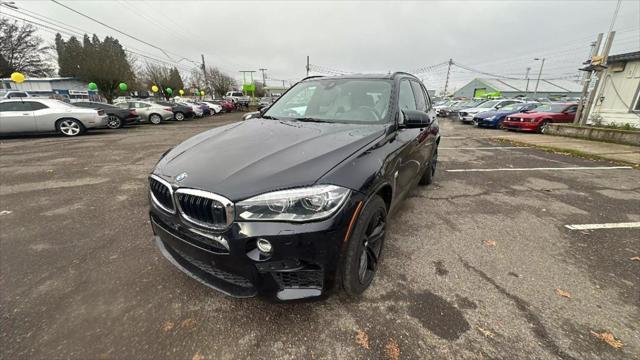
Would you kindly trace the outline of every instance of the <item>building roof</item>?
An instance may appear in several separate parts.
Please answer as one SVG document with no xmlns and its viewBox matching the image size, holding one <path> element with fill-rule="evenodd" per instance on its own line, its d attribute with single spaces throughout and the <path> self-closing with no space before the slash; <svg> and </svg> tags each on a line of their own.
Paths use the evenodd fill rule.
<svg viewBox="0 0 640 360">
<path fill-rule="evenodd" d="M 24 82 L 35 81 L 41 81 L 52 82 L 56 81 L 79 80 L 79 79 L 72 77 L 45 77 L 41 78 L 31 77 L 26 77 Z M 1 78 L 0 81 L 12 81 L 11 78 Z"/>
<path fill-rule="evenodd" d="M 503 92 L 524 92 L 527 88 L 527 79 L 507 79 L 485 78 L 478 78 L 477 80 L 498 91 Z M 538 86 L 538 92 L 550 92 L 554 93 L 573 92 L 580 92 L 581 90 L 580 84 L 576 82 L 568 80 L 547 80 L 541 79 Z M 529 79 L 528 91 L 532 91 L 535 89 L 536 79 Z"/>
<path fill-rule="evenodd" d="M 627 61 L 640 60 L 640 51 L 634 51 L 636 52 L 631 52 L 627 53 L 612 55 L 608 56 L 607 62 L 610 63 Z"/>
</svg>

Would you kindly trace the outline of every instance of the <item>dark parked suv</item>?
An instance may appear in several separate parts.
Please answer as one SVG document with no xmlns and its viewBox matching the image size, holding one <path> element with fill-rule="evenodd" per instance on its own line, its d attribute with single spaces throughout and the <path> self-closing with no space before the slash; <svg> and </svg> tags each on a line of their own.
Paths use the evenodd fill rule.
<svg viewBox="0 0 640 360">
<path fill-rule="evenodd" d="M 238 297 L 262 296 L 279 300 L 288 300 L 317 297 L 334 288 L 343 289 L 349 296 L 357 296 L 370 286 L 380 260 L 389 217 L 416 184 L 431 184 L 436 169 L 439 126 L 424 85 L 414 76 L 404 73 L 389 75 L 365 75 L 334 77 L 309 77 L 296 84 L 263 113 L 258 113 L 246 121 L 218 127 L 195 136 L 167 151 L 161 158 L 149 177 L 150 216 L 156 244 L 164 256 L 178 268 L 197 280 L 226 294 Z"/>
<path fill-rule="evenodd" d="M 74 105 L 79 107 L 95 109 L 97 110 L 102 109 L 108 115 L 107 126 L 108 127 L 113 129 L 122 127 L 126 125 L 136 124 L 140 123 L 140 118 L 135 109 L 123 109 L 110 104 L 98 102 L 84 101 L 71 103 Z"/>
</svg>

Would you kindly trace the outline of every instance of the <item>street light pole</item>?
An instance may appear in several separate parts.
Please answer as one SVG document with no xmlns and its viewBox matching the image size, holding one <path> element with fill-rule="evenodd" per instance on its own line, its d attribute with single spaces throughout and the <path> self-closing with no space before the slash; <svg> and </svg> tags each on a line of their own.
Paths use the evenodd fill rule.
<svg viewBox="0 0 640 360">
<path fill-rule="evenodd" d="M 541 60 L 541 64 L 535 87 L 534 92 L 533 98 L 535 99 L 537 94 L 538 88 L 542 73 L 545 60 L 545 58 L 539 59 L 541 58 L 534 58 L 534 60 Z"/>
</svg>

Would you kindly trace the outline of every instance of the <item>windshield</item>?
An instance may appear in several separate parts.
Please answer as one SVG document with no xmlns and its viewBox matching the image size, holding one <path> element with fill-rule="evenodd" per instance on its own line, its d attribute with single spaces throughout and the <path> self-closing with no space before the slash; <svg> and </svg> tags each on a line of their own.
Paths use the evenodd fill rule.
<svg viewBox="0 0 640 360">
<path fill-rule="evenodd" d="M 388 112 L 392 84 L 390 80 L 380 79 L 322 79 L 324 80 L 306 81 L 297 85 L 281 97 L 264 115 L 276 118 L 311 119 L 332 122 L 375 123 L 383 122 Z"/>
<path fill-rule="evenodd" d="M 488 101 L 484 103 L 480 104 L 482 105 L 477 107 L 481 108 L 492 108 L 500 103 L 500 101 L 498 100 L 494 100 L 492 101 Z"/>
<path fill-rule="evenodd" d="M 513 111 L 517 111 L 526 104 L 519 103 L 515 103 L 513 104 L 507 105 L 501 108 L 500 111 L 505 112 Z"/>
<path fill-rule="evenodd" d="M 564 104 L 541 104 L 541 105 L 535 108 L 532 112 L 545 112 L 556 113 L 560 113 L 568 106 Z"/>
</svg>

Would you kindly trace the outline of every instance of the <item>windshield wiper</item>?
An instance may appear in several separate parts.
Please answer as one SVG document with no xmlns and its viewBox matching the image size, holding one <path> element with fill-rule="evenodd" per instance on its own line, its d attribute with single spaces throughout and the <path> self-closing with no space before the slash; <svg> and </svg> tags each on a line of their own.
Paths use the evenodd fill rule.
<svg viewBox="0 0 640 360">
<path fill-rule="evenodd" d="M 310 117 L 302 117 L 298 118 L 295 118 L 295 120 L 305 122 L 312 122 L 323 123 L 327 123 L 330 121 L 327 121 Z"/>
<path fill-rule="evenodd" d="M 266 119 L 275 120 L 279 120 L 278 118 L 268 115 L 262 115 L 261 118 Z"/>
</svg>

